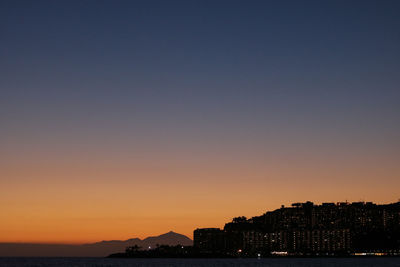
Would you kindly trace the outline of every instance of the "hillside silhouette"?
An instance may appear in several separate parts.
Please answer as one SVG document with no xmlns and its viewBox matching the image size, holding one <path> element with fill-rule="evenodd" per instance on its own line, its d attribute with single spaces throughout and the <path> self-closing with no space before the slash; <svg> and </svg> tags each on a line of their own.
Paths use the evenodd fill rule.
<svg viewBox="0 0 400 267">
<path fill-rule="evenodd" d="M 177 245 L 190 246 L 194 243 L 191 239 L 184 235 L 170 231 L 170 232 L 157 236 L 146 237 L 145 239 L 133 238 L 126 240 L 112 240 L 80 245 L 54 244 L 17 243 L 0 243 L 0 257 L 104 257 L 112 253 L 125 251 L 126 247 L 132 246 L 136 245 L 144 249 L 152 248 L 158 245 L 164 245 L 175 246 Z"/>
</svg>

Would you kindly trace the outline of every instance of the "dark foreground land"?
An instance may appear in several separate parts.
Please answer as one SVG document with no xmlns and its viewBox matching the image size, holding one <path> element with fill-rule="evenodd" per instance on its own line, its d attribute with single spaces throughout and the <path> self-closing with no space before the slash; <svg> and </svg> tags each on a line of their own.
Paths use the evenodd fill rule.
<svg viewBox="0 0 400 267">
<path fill-rule="evenodd" d="M 358 258 L 363 257 L 400 257 L 400 250 L 358 252 L 348 252 L 302 253 L 274 252 L 255 253 L 243 251 L 237 251 L 234 253 L 208 252 L 201 251 L 192 246 L 172 246 L 162 245 L 148 250 L 142 250 L 136 246 L 127 248 L 125 252 L 112 254 L 107 257 L 110 258 L 259 258 L 257 259 L 266 258 L 339 258 L 354 257 Z"/>
<path fill-rule="evenodd" d="M 182 245 L 172 246 L 162 245 L 155 248 L 147 250 L 142 250 L 138 247 L 128 247 L 125 252 L 112 254 L 107 257 L 112 258 L 234 258 L 237 256 L 231 255 L 224 253 L 202 253 L 196 249 L 192 246 L 180 246 Z"/>
<path fill-rule="evenodd" d="M 145 266 L 153 267 L 154 266 L 161 266 L 180 267 L 187 266 L 202 267 L 211 266 L 215 267 L 224 266 L 257 266 L 280 267 L 371 267 L 400 267 L 400 258 L 396 257 L 370 258 L 357 258 L 353 257 L 351 258 L 273 258 L 251 259 L 245 259 L 241 258 L 229 259 L 172 259 L 158 258 L 154 259 L 146 258 L 0 258 L 0 267 L 29 267 L 33 266 L 48 267 L 52 266 L 63 267 L 68 267 L 72 266 L 77 267 L 100 267 Z"/>
</svg>

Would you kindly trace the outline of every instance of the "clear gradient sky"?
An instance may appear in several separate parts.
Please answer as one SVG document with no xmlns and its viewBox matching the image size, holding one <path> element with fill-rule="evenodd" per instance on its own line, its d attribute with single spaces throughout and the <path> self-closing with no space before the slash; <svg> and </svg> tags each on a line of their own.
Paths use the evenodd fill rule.
<svg viewBox="0 0 400 267">
<path fill-rule="evenodd" d="M 84 243 L 106 239 L 123 239 L 160 234 L 171 230 L 191 236 L 196 227 L 220 227 L 237 215 L 254 216 L 293 202 L 310 200 L 316 202 L 356 201 L 395 202 L 400 196 L 400 1 L 381 0 L 371 1 L 122 1 L 35 1 L 1 0 L 0 8 L 0 242 Z"/>
</svg>

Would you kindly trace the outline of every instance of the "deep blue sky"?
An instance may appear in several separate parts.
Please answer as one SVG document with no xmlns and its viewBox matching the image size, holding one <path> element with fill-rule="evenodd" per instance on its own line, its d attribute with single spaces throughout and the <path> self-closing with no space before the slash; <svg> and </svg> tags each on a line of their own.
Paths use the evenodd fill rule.
<svg viewBox="0 0 400 267">
<path fill-rule="evenodd" d="M 144 116 L 159 116 L 153 113 L 162 112 L 162 116 L 181 117 L 202 115 L 214 117 L 236 115 L 260 122 L 268 112 L 280 112 L 283 117 L 302 114 L 312 120 L 322 119 L 320 112 L 346 113 L 363 112 L 377 120 L 374 115 L 398 116 L 400 52 L 400 3 L 396 1 L 217 1 L 2 1 L 0 8 L 1 44 L 1 63 L 2 113 L 21 113 L 41 106 L 37 112 L 54 111 L 42 116 L 76 116 L 68 111 L 70 104 L 77 113 L 92 110 L 100 115 L 111 116 L 107 111 L 121 113 L 122 117 L 135 110 Z"/>
<path fill-rule="evenodd" d="M 168 180 L 173 189 L 188 180 L 181 190 L 196 193 L 200 179 L 235 184 L 240 177 L 248 179 L 247 186 L 253 185 L 254 202 L 243 204 L 243 210 L 262 209 L 269 200 L 276 204 L 292 200 L 370 200 L 393 201 L 398 197 L 400 167 L 400 1 L 379 0 L 373 1 L 93 1 L 35 1 L 1 0 L 0 5 L 0 104 L 2 179 L 10 183 L 7 192 L 13 192 L 10 186 L 24 186 L 31 176 L 49 186 L 83 175 L 91 181 L 113 179 L 123 187 L 127 181 L 134 183 L 139 191 L 142 181 L 154 181 L 154 186 Z M 293 183 L 302 188 L 302 194 L 291 197 Z M 263 192 L 257 197 L 258 188 L 270 188 L 272 183 L 280 188 Z M 228 199 L 238 196 L 224 187 Z M 108 167 L 98 175 L 89 170 Z M 35 194 L 45 194 L 37 187 Z M 279 191 L 282 195 L 267 196 Z M 161 173 L 151 172 L 158 167 Z"/>
<path fill-rule="evenodd" d="M 131 132 L 149 127 L 158 134 L 160 129 L 173 128 L 168 133 L 172 136 L 179 136 L 179 129 L 213 134 L 216 130 L 234 132 L 253 126 L 256 135 L 268 128 L 278 135 L 296 132 L 306 135 L 327 127 L 331 131 L 355 133 L 361 137 L 379 131 L 393 133 L 399 131 L 400 5 L 398 1 L 150 1 L 2 1 L 0 5 L 1 52 L 1 113 L 6 136 L 32 132 L 37 127 L 72 131 L 82 137 L 78 129 L 86 129 L 86 134 L 117 128 Z M 182 133 L 191 140 L 191 133 Z"/>
</svg>

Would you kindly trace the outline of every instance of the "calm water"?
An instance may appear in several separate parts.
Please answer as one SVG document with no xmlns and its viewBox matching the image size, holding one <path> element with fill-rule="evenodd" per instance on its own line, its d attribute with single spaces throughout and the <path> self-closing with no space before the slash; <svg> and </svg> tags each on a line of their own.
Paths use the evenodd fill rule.
<svg viewBox="0 0 400 267">
<path fill-rule="evenodd" d="M 316 258 L 288 259 L 284 258 L 264 259 L 179 259 L 114 259 L 92 258 L 0 258 L 0 266 L 18 266 L 43 267 L 47 266 L 90 267 L 94 266 L 99 267 L 128 266 L 216 266 L 263 266 L 276 267 L 280 266 L 287 267 L 317 267 L 321 266 L 336 267 L 378 267 L 383 266 L 400 267 L 400 258 Z"/>
</svg>

